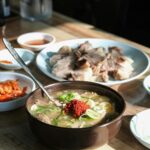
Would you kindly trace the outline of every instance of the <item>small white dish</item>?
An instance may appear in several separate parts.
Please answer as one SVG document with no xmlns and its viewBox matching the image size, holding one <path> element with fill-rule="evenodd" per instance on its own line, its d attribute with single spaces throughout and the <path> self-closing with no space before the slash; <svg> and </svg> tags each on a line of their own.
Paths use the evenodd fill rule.
<svg viewBox="0 0 150 150">
<path fill-rule="evenodd" d="M 21 97 L 16 98 L 16 99 L 4 102 L 0 102 L 0 112 L 8 111 L 16 109 L 25 105 L 25 103 L 30 93 L 36 89 L 36 86 L 32 79 L 25 75 L 20 73 L 12 72 L 1 72 L 0 75 L 0 82 L 3 82 L 7 80 L 16 80 L 16 79 L 18 80 L 21 87 L 24 88 L 22 87 L 27 87 L 27 92 L 26 92 L 27 94 Z"/>
<path fill-rule="evenodd" d="M 48 33 L 38 32 L 29 32 L 31 33 L 26 33 L 21 35 L 17 38 L 17 42 L 19 43 L 21 47 L 30 49 L 31 50 L 35 51 L 39 51 L 49 46 L 56 41 L 55 37 L 52 35 Z"/>
<path fill-rule="evenodd" d="M 150 75 L 149 75 L 146 77 L 145 78 L 143 81 L 143 85 L 148 94 L 150 94 Z"/>
<path fill-rule="evenodd" d="M 150 109 L 146 109 L 148 110 L 145 110 L 132 117 L 131 121 L 130 122 L 130 128 L 132 133 L 138 141 L 146 147 L 150 149 Z"/>
<path fill-rule="evenodd" d="M 2 49 L 4 50 L 0 50 L 0 67 L 6 69 L 13 69 L 11 70 L 16 69 L 21 69 L 22 67 L 20 65 L 13 57 L 7 49 Z M 26 65 L 29 65 L 33 60 L 35 56 L 35 54 L 31 51 L 26 49 L 20 48 L 15 48 L 15 49 L 21 58 L 22 58 Z M 8 61 L 11 63 L 6 63 L 3 61 Z"/>
</svg>

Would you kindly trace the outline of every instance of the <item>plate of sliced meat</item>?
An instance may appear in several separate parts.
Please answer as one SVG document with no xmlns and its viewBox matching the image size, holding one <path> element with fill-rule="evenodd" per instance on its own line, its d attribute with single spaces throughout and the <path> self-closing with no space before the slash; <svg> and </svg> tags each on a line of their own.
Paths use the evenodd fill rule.
<svg viewBox="0 0 150 150">
<path fill-rule="evenodd" d="M 149 59 L 147 54 L 136 48 L 121 42 L 111 40 L 101 39 L 88 38 L 84 39 L 76 39 L 59 42 L 52 45 L 46 48 L 39 53 L 36 59 L 36 63 L 38 67 L 44 74 L 53 79 L 59 81 L 69 80 L 76 81 L 85 81 L 96 82 L 105 85 L 112 85 L 124 83 L 137 79 L 147 71 L 149 67 Z"/>
</svg>

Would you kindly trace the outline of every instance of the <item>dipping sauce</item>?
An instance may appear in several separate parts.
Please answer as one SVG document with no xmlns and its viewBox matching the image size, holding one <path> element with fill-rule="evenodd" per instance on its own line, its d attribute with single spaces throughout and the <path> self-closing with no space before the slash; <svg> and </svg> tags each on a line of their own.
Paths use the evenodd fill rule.
<svg viewBox="0 0 150 150">
<path fill-rule="evenodd" d="M 8 60 L 0 60 L 0 63 L 8 64 L 12 64 L 12 62 Z"/>
<path fill-rule="evenodd" d="M 115 104 L 111 101 L 111 99 L 103 95 L 100 95 L 94 92 L 92 92 L 84 90 L 63 90 L 65 91 L 60 91 L 51 93 L 51 96 L 56 100 L 63 104 L 63 108 L 58 107 L 55 105 L 50 101 L 45 101 L 38 99 L 36 99 L 34 104 L 30 107 L 30 113 L 35 117 L 41 121 L 51 125 L 62 127 L 71 128 L 83 128 L 87 127 L 92 126 L 100 122 L 107 122 L 111 120 L 118 115 L 115 108 Z"/>
<path fill-rule="evenodd" d="M 41 39 L 37 40 L 33 40 L 26 42 L 25 43 L 25 44 L 30 45 L 40 45 L 47 44 L 51 41 L 44 39 Z"/>
</svg>

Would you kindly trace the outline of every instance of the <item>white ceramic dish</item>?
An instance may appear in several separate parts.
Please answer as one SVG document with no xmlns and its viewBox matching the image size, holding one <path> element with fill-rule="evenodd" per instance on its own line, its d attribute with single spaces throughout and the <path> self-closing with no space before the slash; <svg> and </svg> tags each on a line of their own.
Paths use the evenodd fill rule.
<svg viewBox="0 0 150 150">
<path fill-rule="evenodd" d="M 143 81 L 143 85 L 148 94 L 150 94 L 150 75 L 149 75 L 146 77 L 145 78 Z"/>
<path fill-rule="evenodd" d="M 21 69 L 22 67 L 18 63 L 13 57 L 7 49 L 4 49 L 0 51 L 0 63 L 0 67 L 6 69 Z M 31 51 L 26 49 L 20 48 L 15 48 L 15 49 L 21 58 L 22 58 L 26 65 L 29 65 L 33 60 L 35 56 L 35 54 Z M 6 60 L 12 62 L 12 64 L 2 63 L 1 61 L 5 61 Z"/>
<path fill-rule="evenodd" d="M 31 33 L 26 33 L 21 35 L 17 38 L 17 42 L 19 43 L 21 47 L 30 49 L 31 50 L 35 51 L 39 51 L 49 46 L 54 43 L 56 39 L 55 38 L 54 36 L 48 33 L 38 32 L 29 32 Z M 35 41 L 37 40 L 45 40 L 49 41 L 48 43 L 40 45 L 33 45 L 26 43 L 31 41 Z"/>
<path fill-rule="evenodd" d="M 132 133 L 138 141 L 146 147 L 150 149 L 150 109 L 148 109 L 139 113 L 133 117 L 132 118 L 130 122 L 130 128 Z"/>
<path fill-rule="evenodd" d="M 16 99 L 5 102 L 0 102 L 0 112 L 8 111 L 13 110 L 22 106 L 24 106 L 25 103 L 27 98 L 28 98 L 29 94 L 36 89 L 36 86 L 32 79 L 27 76 L 26 75 L 14 72 L 1 72 L 0 75 L 0 82 L 2 82 L 8 80 L 13 80 L 18 79 L 21 87 L 27 87 L 27 94 L 25 96 L 17 98 Z"/>
<path fill-rule="evenodd" d="M 127 56 L 132 58 L 134 61 L 133 65 L 134 71 L 132 75 L 129 79 L 121 80 L 114 80 L 112 79 L 107 82 L 97 82 L 104 85 L 112 85 L 124 83 L 134 80 L 142 75 L 148 70 L 149 66 L 150 65 L 148 56 L 144 53 L 138 49 L 135 48 L 124 43 L 119 42 L 110 40 L 102 39 L 94 39 L 88 38 L 90 39 L 77 39 L 59 42 L 60 43 L 56 43 L 46 48 L 39 53 L 36 59 L 36 63 L 38 67 L 44 74 L 53 79 L 59 81 L 63 81 L 64 79 L 59 78 L 54 75 L 51 73 L 51 69 L 52 69 L 49 64 L 49 58 L 55 53 L 57 53 L 60 48 L 65 45 L 75 48 L 81 43 L 88 41 L 92 44 L 93 47 L 99 47 L 101 46 L 107 48 L 107 47 L 116 46 L 122 49 L 123 54 Z"/>
</svg>

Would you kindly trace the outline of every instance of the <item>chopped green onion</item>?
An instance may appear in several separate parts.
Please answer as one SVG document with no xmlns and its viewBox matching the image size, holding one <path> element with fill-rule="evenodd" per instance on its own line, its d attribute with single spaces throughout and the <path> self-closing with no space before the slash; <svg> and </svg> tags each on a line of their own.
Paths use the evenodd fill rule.
<svg viewBox="0 0 150 150">
<path fill-rule="evenodd" d="M 52 125 L 56 125 L 57 127 L 58 123 L 58 119 L 56 118 L 55 117 L 52 121 Z"/>
<path fill-rule="evenodd" d="M 87 102 L 87 103 L 92 109 L 95 105 L 95 102 L 91 99 L 90 98 Z"/>
<path fill-rule="evenodd" d="M 94 119 L 100 118 L 99 117 L 99 113 L 98 113 L 95 111 L 91 109 L 87 109 L 85 113 L 85 115 L 86 115 L 91 118 Z"/>
<path fill-rule="evenodd" d="M 59 108 L 57 107 L 52 107 L 49 105 L 44 106 L 38 105 L 37 106 L 36 110 L 34 110 L 34 113 L 38 113 L 36 114 L 42 113 L 46 113 L 50 111 L 58 111 Z"/>
<path fill-rule="evenodd" d="M 75 98 L 75 94 L 71 92 L 67 93 L 64 94 L 59 96 L 58 99 L 62 101 L 67 103 L 74 99 Z"/>
</svg>

